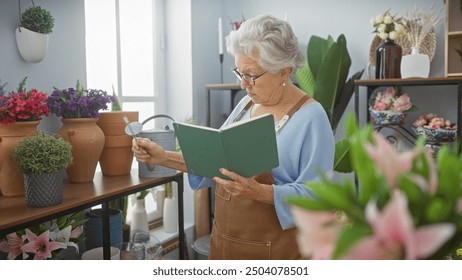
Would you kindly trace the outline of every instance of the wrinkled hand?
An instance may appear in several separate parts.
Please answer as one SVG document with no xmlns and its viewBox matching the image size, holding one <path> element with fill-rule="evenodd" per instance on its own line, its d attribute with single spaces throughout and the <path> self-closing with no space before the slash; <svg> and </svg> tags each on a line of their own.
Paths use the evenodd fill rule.
<svg viewBox="0 0 462 280">
<path fill-rule="evenodd" d="M 262 185 L 253 179 L 249 178 L 243 177 L 233 172 L 227 170 L 221 167 L 220 171 L 223 175 L 227 176 L 230 180 L 228 180 L 218 177 L 213 178 L 217 185 L 221 185 L 224 189 L 232 195 L 234 196 L 249 197 L 247 198 L 257 199 L 262 189 Z"/>
<path fill-rule="evenodd" d="M 137 161 L 145 163 L 155 164 L 159 164 L 163 162 L 165 158 L 165 150 L 161 146 L 147 138 L 134 138 L 132 141 L 132 150 Z"/>
</svg>

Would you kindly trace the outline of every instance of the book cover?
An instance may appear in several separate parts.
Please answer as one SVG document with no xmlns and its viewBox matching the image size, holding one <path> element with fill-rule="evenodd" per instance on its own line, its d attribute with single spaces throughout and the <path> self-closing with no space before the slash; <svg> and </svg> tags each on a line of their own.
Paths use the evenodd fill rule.
<svg viewBox="0 0 462 280">
<path fill-rule="evenodd" d="M 217 176 L 223 178 L 227 178 L 219 172 L 219 168 L 224 168 L 246 177 L 250 177 L 279 166 L 275 129 L 274 124 L 274 119 L 272 115 L 267 114 L 258 117 L 237 122 L 221 129 L 218 129 L 195 125 L 175 122 L 173 125 L 189 173 L 211 178 Z"/>
</svg>

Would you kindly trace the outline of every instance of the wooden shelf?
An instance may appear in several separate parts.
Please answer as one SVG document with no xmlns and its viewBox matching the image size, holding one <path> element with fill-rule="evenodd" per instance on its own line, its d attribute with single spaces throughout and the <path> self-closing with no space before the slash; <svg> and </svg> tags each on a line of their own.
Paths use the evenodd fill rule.
<svg viewBox="0 0 462 280">
<path fill-rule="evenodd" d="M 461 58 L 455 50 L 459 48 L 462 41 L 462 12 L 460 8 L 460 0 L 446 0 L 446 18 L 445 41 L 445 76 L 459 76 L 462 71 L 462 63 Z"/>
<path fill-rule="evenodd" d="M 183 203 L 183 173 L 180 172 L 173 176 L 158 178 L 140 178 L 138 175 L 138 170 L 132 170 L 129 175 L 119 176 L 103 176 L 101 172 L 96 172 L 93 182 L 83 183 L 70 183 L 65 180 L 63 203 L 53 206 L 38 208 L 26 207 L 25 197 L 0 197 L 0 238 L 9 233 L 56 218 L 101 204 L 106 205 L 109 201 L 123 197 L 136 192 L 165 184 L 173 181 L 177 183 L 178 187 L 179 234 L 182 247 L 180 249 L 180 257 L 184 255 L 184 226 Z M 103 236 L 103 245 L 107 251 L 107 256 L 109 256 L 109 229 L 107 229 L 107 236 Z M 109 218 L 107 215 L 107 226 L 109 226 Z"/>
</svg>

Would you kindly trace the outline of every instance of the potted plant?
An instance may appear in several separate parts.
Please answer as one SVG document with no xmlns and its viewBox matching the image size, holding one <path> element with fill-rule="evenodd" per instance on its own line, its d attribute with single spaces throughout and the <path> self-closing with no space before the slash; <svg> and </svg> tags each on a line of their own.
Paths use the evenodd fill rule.
<svg viewBox="0 0 462 280">
<path fill-rule="evenodd" d="M 6 235 L 6 240 L 0 242 L 0 250 L 8 254 L 6 259 L 11 260 L 19 259 L 28 260 L 62 259 L 61 253 L 68 248 L 73 247 L 79 255 L 79 244 L 86 239 L 81 236 L 83 232 L 83 225 L 87 220 L 83 218 L 83 211 L 79 211 L 59 218 L 11 233 Z"/>
<path fill-rule="evenodd" d="M 126 118 L 128 122 L 137 122 L 139 118 L 139 111 L 124 111 L 120 100 L 113 87 L 111 111 L 105 112 L 100 112 L 97 124 L 102 130 L 105 136 L 105 144 L 99 161 L 103 175 L 108 176 L 114 176 L 127 175 L 131 172 L 133 159 L 132 144 L 132 137 L 125 133 L 125 128 L 126 124 L 124 118 Z"/>
<path fill-rule="evenodd" d="M 301 89 L 318 101 L 325 109 L 329 118 L 333 130 L 335 133 L 338 124 L 354 92 L 354 80 L 359 79 L 365 70 L 358 71 L 347 81 L 346 81 L 351 64 L 351 59 L 347 47 L 345 35 L 341 34 L 338 38 L 336 43 L 331 36 L 326 39 L 316 36 L 312 36 L 309 41 L 307 49 L 307 57 L 302 68 L 298 69 L 295 73 L 296 79 Z"/>
<path fill-rule="evenodd" d="M 54 25 L 54 19 L 50 12 L 34 4 L 33 0 L 31 1 L 33 6 L 28 8 L 21 14 L 21 18 L 15 33 L 18 50 L 25 61 L 33 63 L 40 62 L 45 57 L 48 47 L 48 34 L 52 32 Z"/>
<path fill-rule="evenodd" d="M 17 143 L 26 136 L 36 134 L 38 125 L 42 117 L 49 114 L 46 102 L 48 96 L 45 92 L 40 92 L 35 89 L 27 91 L 24 86 L 27 77 L 21 81 L 17 90 L 8 92 L 9 93 L 0 96 L 0 134 L 2 138 L 2 150 L 4 158 L 3 165 L 0 174 L 0 189 L 3 195 L 8 197 L 15 196 L 24 196 L 24 184 L 23 175 L 12 158 L 12 152 Z"/>
<path fill-rule="evenodd" d="M 56 135 L 48 135 L 43 132 L 39 132 L 35 135 L 26 137 L 20 141 L 13 151 L 13 157 L 24 174 L 24 181 L 27 205 L 31 207 L 42 207 L 59 204 L 63 201 L 63 172 L 72 162 L 72 147 L 67 141 Z"/>
<path fill-rule="evenodd" d="M 61 118 L 63 125 L 58 132 L 66 141 L 72 143 L 73 149 L 74 164 L 67 169 L 69 181 L 73 183 L 82 183 L 94 181 L 93 180 L 98 162 L 103 150 L 105 141 L 105 136 L 103 132 L 96 123 L 99 116 L 99 110 L 108 110 L 108 104 L 113 101 L 112 96 L 103 90 L 97 89 L 85 89 L 78 80 L 75 88 L 60 89 L 54 88 L 54 90 L 47 100 L 47 104 L 50 112 Z"/>
</svg>

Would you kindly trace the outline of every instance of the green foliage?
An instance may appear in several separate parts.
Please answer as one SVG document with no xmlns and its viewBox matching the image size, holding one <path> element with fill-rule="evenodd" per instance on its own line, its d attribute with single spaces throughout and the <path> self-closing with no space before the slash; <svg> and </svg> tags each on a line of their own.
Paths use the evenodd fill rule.
<svg viewBox="0 0 462 280">
<path fill-rule="evenodd" d="M 304 66 L 296 71 L 295 76 L 301 89 L 318 101 L 323 106 L 327 113 L 333 130 L 335 131 L 354 91 L 354 80 L 360 78 L 365 70 L 357 72 L 347 81 L 346 81 L 351 63 L 351 59 L 347 47 L 345 36 L 342 33 L 338 38 L 336 43 L 330 35 L 326 40 L 317 36 L 312 36 L 309 41 L 307 51 L 307 59 L 304 60 Z"/>
<path fill-rule="evenodd" d="M 52 173 L 66 168 L 72 164 L 73 157 L 72 156 L 72 145 L 57 135 L 48 135 L 42 132 L 38 132 L 35 136 L 28 136 L 21 140 L 15 148 L 13 152 L 13 156 L 21 170 L 26 173 L 42 174 L 47 173 Z"/>
<path fill-rule="evenodd" d="M 122 104 L 119 97 L 115 92 L 114 86 L 112 84 L 112 88 L 113 94 L 112 93 L 113 98 L 113 102 L 111 104 L 111 111 L 122 111 Z"/>
<path fill-rule="evenodd" d="M 32 31 L 44 34 L 47 34 L 52 32 L 54 25 L 54 19 L 50 12 L 44 9 L 39 6 L 30 7 L 23 12 L 21 16 L 21 26 Z"/>
</svg>

